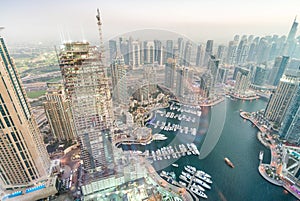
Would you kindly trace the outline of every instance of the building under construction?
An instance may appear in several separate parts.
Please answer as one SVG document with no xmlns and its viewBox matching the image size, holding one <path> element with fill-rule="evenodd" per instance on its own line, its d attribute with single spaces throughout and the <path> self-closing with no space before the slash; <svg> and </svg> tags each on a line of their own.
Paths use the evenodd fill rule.
<svg viewBox="0 0 300 201">
<path fill-rule="evenodd" d="M 72 42 L 68 43 L 65 43 L 59 54 L 59 63 L 62 74 L 66 96 L 69 100 L 71 105 L 71 109 L 75 127 L 75 131 L 81 148 L 81 153 L 84 164 L 84 169 L 90 173 L 88 177 L 95 179 L 111 174 L 113 171 L 113 158 L 112 149 L 110 141 L 110 131 L 113 121 L 112 103 L 108 80 L 105 74 L 105 70 L 100 59 L 101 54 L 96 47 L 91 46 L 86 42 Z"/>
</svg>

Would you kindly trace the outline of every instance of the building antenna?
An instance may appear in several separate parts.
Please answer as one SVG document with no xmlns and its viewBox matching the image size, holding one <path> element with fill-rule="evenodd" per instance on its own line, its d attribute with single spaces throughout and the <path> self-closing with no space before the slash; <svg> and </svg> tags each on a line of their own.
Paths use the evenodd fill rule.
<svg viewBox="0 0 300 201">
<path fill-rule="evenodd" d="M 100 14 L 99 8 L 97 8 L 97 14 L 96 16 L 98 28 L 99 35 L 100 45 L 100 60 L 103 64 L 104 62 L 104 47 L 102 33 L 102 24 Z"/>
</svg>

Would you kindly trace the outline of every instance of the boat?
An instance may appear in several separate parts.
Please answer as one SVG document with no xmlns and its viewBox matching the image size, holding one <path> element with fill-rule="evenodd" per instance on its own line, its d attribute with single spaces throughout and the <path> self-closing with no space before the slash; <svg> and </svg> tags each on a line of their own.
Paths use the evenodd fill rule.
<svg viewBox="0 0 300 201">
<path fill-rule="evenodd" d="M 192 178 L 190 174 L 183 171 L 182 170 L 182 175 L 189 179 L 191 179 Z"/>
<path fill-rule="evenodd" d="M 186 167 L 183 168 L 189 173 L 192 174 L 196 173 L 194 171 Z"/>
<path fill-rule="evenodd" d="M 189 165 L 185 166 L 194 172 L 196 172 L 196 168 L 192 166 Z"/>
<path fill-rule="evenodd" d="M 189 182 L 187 178 L 183 175 L 180 175 L 179 178 L 184 181 L 187 182 Z"/>
<path fill-rule="evenodd" d="M 264 152 L 262 151 L 260 151 L 259 156 L 259 160 L 263 160 L 263 158 Z"/>
<path fill-rule="evenodd" d="M 197 170 L 197 173 L 200 174 L 201 174 L 208 178 L 211 178 L 211 176 L 205 172 L 200 170 Z"/>
<path fill-rule="evenodd" d="M 199 179 L 194 177 L 193 180 L 195 182 L 198 184 L 199 184 L 205 188 L 210 189 L 212 188 L 205 182 Z"/>
<path fill-rule="evenodd" d="M 205 189 L 201 186 L 198 184 L 194 183 L 193 182 L 192 187 L 194 187 L 200 190 L 201 191 L 205 191 Z"/>
<path fill-rule="evenodd" d="M 207 196 L 204 192 L 200 191 L 197 189 L 193 187 L 190 188 L 191 192 L 192 192 L 201 197 L 205 199 L 207 198 Z"/>
<path fill-rule="evenodd" d="M 179 184 L 185 187 L 186 187 L 187 184 L 185 182 L 179 181 Z"/>
<path fill-rule="evenodd" d="M 195 176 L 204 181 L 207 183 L 211 184 L 212 182 L 212 180 L 211 179 L 204 176 L 204 174 L 199 173 L 201 172 L 196 172 Z"/>
<path fill-rule="evenodd" d="M 226 157 L 225 156 L 224 160 L 226 164 L 232 168 L 234 168 L 234 166 L 232 162 Z"/>
<path fill-rule="evenodd" d="M 165 135 L 161 134 L 155 134 L 152 136 L 153 140 L 166 140 L 167 138 Z"/>
</svg>

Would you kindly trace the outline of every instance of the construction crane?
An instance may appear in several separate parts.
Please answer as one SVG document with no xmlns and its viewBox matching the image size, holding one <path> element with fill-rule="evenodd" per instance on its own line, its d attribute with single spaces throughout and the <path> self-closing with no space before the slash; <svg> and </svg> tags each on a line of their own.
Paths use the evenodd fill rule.
<svg viewBox="0 0 300 201">
<path fill-rule="evenodd" d="M 104 62 L 104 47 L 102 33 L 102 24 L 100 14 L 99 8 L 97 8 L 97 14 L 96 16 L 98 28 L 99 33 L 100 47 L 100 60 L 103 64 Z"/>
</svg>

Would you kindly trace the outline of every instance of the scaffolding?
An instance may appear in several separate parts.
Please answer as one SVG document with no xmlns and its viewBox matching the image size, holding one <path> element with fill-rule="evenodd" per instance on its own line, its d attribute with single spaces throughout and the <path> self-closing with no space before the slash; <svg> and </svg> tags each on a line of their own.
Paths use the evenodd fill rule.
<svg viewBox="0 0 300 201">
<path fill-rule="evenodd" d="M 64 47 L 59 55 L 60 66 L 63 78 L 66 95 L 71 104 L 72 115 L 78 140 L 81 146 L 81 154 L 83 159 L 85 171 L 87 169 L 90 173 L 99 172 L 104 175 L 109 169 L 113 169 L 113 161 L 111 144 L 109 140 L 110 136 L 110 132 L 113 122 L 113 118 L 112 103 L 108 81 L 101 61 L 99 52 L 96 47 L 90 46 L 89 43 L 83 42 L 74 42 L 64 44 Z"/>
</svg>

